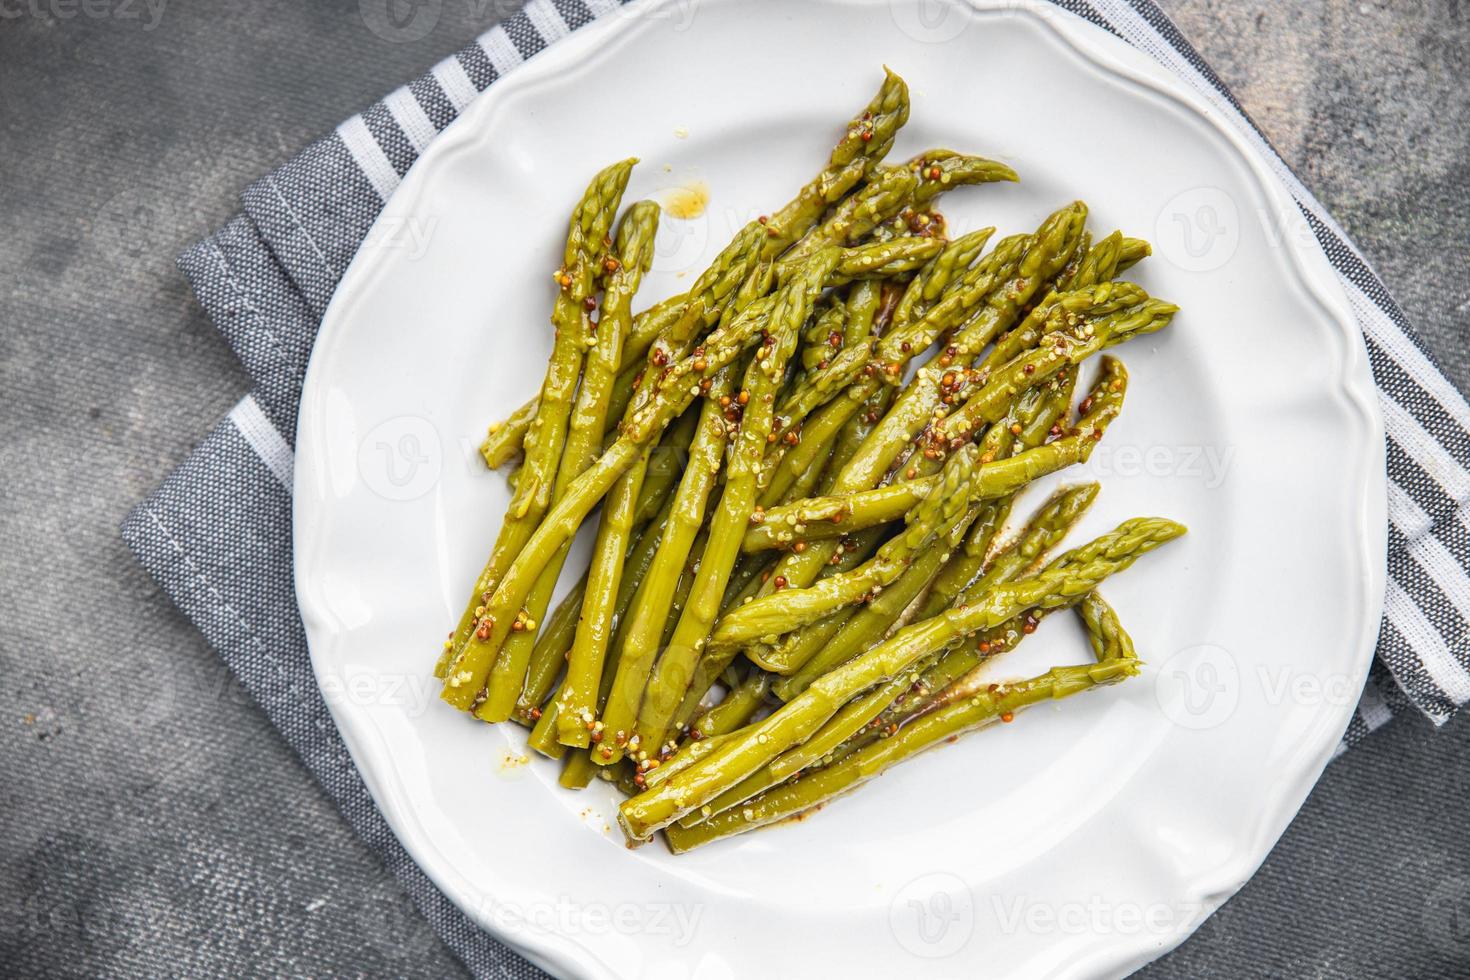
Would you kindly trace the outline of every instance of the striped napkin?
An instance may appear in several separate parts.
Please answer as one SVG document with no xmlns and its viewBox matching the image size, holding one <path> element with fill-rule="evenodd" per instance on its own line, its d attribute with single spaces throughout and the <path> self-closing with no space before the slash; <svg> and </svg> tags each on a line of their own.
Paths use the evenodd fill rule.
<svg viewBox="0 0 1470 980">
<path fill-rule="evenodd" d="M 617 0 L 535 0 L 425 75 L 394 91 L 244 191 L 242 214 L 180 256 L 179 264 L 205 310 L 245 366 L 255 387 L 123 524 L 122 534 L 143 565 L 210 641 L 327 791 L 359 835 L 377 851 L 436 930 L 476 976 L 530 977 L 540 972 L 480 930 L 444 898 L 407 856 L 376 808 L 342 743 L 315 682 L 293 590 L 291 544 L 292 445 L 302 382 L 322 312 L 374 220 L 415 159 L 479 92 L 551 43 L 618 7 Z M 1440 725 L 1470 698 L 1470 406 L 1440 371 L 1381 282 L 1344 233 L 1283 163 L 1213 72 L 1150 0 L 1056 0 L 1056 5 L 1115 33 L 1174 72 L 1256 144 L 1294 198 L 1342 281 L 1365 339 L 1386 422 L 1390 526 L 1388 588 L 1375 665 L 1343 744 L 1347 747 L 1411 705 Z"/>
</svg>

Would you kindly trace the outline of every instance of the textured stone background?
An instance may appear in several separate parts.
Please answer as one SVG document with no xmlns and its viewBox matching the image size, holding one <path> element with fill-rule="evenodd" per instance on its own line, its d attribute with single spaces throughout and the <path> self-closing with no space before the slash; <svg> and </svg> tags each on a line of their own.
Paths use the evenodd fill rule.
<svg viewBox="0 0 1470 980">
<path fill-rule="evenodd" d="M 246 390 L 246 378 L 190 298 L 171 256 L 232 214 L 239 190 L 341 119 L 489 26 L 512 0 L 447 1 L 438 28 L 420 43 L 386 44 L 365 29 L 355 1 L 218 0 L 109 6 L 101 19 L 54 0 L 10 0 L 0 5 L 0 431 L 5 502 L 0 515 L 0 975 L 459 975 L 461 971 L 204 644 L 128 556 L 115 530 L 120 520 Z M 1294 166 L 1369 254 L 1461 387 L 1470 385 L 1470 83 L 1470 15 L 1459 1 L 1417 2 L 1166 0 L 1164 4 Z M 1260 874 L 1182 949 L 1147 971 L 1150 976 L 1249 975 L 1434 977 L 1470 973 L 1470 723 L 1463 718 L 1438 734 L 1407 717 L 1332 766 Z"/>
</svg>

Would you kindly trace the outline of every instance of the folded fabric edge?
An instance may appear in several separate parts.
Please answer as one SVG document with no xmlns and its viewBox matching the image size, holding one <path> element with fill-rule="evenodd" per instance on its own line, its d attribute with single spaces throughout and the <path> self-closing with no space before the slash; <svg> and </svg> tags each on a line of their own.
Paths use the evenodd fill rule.
<svg viewBox="0 0 1470 980">
<path fill-rule="evenodd" d="M 318 318 L 325 310 L 335 288 L 392 192 L 432 139 L 493 82 L 562 37 L 630 0 L 534 0 L 409 84 L 393 91 L 310 145 L 284 165 L 248 187 L 242 196 L 244 208 Z"/>
<path fill-rule="evenodd" d="M 1381 662 L 1375 658 L 1346 730 L 1332 757 L 1334 761 L 1374 732 L 1379 730 L 1407 709 L 1414 707 Z"/>
<path fill-rule="evenodd" d="M 337 731 L 311 669 L 300 622 L 261 624 L 246 606 L 252 597 L 240 595 L 219 577 L 220 568 L 194 543 L 189 530 L 201 524 L 184 513 L 201 508 L 211 525 L 228 533 L 221 541 L 272 542 L 283 515 L 289 520 L 289 476 L 258 455 L 259 431 L 250 431 L 265 418 L 250 395 L 120 524 L 121 537 L 143 567 L 176 606 L 201 633 L 276 728 L 358 836 L 378 855 L 446 945 L 476 977 L 540 978 L 543 973 L 482 930 L 440 892 L 405 851 L 378 810 Z M 227 487 L 210 477 L 224 470 L 236 481 Z M 291 593 L 289 573 L 272 588 Z M 228 546 L 222 553 L 235 557 L 242 548 Z M 252 585 L 266 573 L 251 573 Z M 289 535 L 281 546 L 289 557 Z"/>
<path fill-rule="evenodd" d="M 319 323 L 247 215 L 240 214 L 206 238 L 188 247 L 176 257 L 176 264 L 212 324 L 219 331 L 255 384 L 254 397 L 289 441 L 293 442 L 302 384 Z"/>
</svg>

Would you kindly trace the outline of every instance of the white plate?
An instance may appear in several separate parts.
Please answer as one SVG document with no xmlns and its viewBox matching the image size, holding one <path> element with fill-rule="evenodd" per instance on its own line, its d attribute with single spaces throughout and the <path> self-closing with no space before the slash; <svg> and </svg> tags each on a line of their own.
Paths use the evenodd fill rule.
<svg viewBox="0 0 1470 980">
<path fill-rule="evenodd" d="M 1292 204 L 1244 142 L 1165 72 L 1118 40 L 1055 9 L 1010 1 L 981 9 L 831 0 L 803 4 L 718 2 L 637 4 L 556 44 L 479 98 L 408 174 L 339 287 L 318 338 L 301 406 L 296 475 L 296 582 L 315 668 L 352 755 L 399 840 L 446 894 L 484 926 L 553 971 L 589 977 L 974 975 L 1079 977 L 1124 974 L 1177 944 L 1252 874 L 1306 796 L 1343 732 L 1371 656 L 1383 584 L 1385 518 L 1381 429 L 1363 348 L 1334 277 Z M 895 157 L 943 144 L 1010 162 L 1024 183 L 954 191 L 943 204 L 955 227 L 1023 231 L 1073 196 L 1088 200 L 1098 233 L 1117 227 L 1153 240 L 1158 252 L 1131 275 L 1184 310 L 1168 331 L 1118 349 L 1133 374 L 1127 407 L 1090 464 L 1105 489 L 1077 540 L 1138 513 L 1182 519 L 1192 534 L 1145 560 L 1106 588 L 1150 666 L 1139 681 L 1049 708 L 912 762 L 815 817 L 673 858 L 661 845 L 625 849 L 605 786 L 579 794 L 558 789 L 552 763 L 519 764 L 521 730 L 472 722 L 438 702 L 428 667 L 494 535 L 507 491 L 474 457 L 483 427 L 535 391 L 550 341 L 546 321 L 565 216 L 592 171 L 621 155 L 642 157 L 627 200 L 703 181 L 712 193 L 704 219 L 665 222 L 647 301 L 679 290 L 743 220 L 783 202 L 819 165 L 844 119 L 876 89 L 885 62 L 907 77 L 915 103 Z M 998 670 L 1012 676 L 1085 656 L 1079 630 L 1059 616 Z"/>
</svg>

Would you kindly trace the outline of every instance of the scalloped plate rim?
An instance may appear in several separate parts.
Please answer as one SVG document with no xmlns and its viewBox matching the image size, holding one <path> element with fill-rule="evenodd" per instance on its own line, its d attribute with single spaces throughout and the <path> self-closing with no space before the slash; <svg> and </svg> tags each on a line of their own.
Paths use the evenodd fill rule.
<svg viewBox="0 0 1470 980">
<path fill-rule="evenodd" d="M 1386 516 L 1382 423 L 1361 337 L 1342 287 L 1320 249 L 1281 230 L 1299 283 L 1340 331 L 1344 342 L 1337 394 L 1347 403 L 1359 429 L 1357 477 L 1362 597 L 1356 659 L 1359 679 L 1365 678 L 1372 658 L 1383 596 Z M 374 740 L 351 706 L 329 702 L 333 718 L 377 805 L 409 854 L 448 897 L 500 939 L 543 968 L 586 976 L 612 976 L 607 967 L 576 943 L 531 930 L 511 931 L 486 920 L 475 908 L 492 887 L 468 881 L 444 861 L 422 831 Z M 1166 97 L 1209 122 L 1240 155 L 1264 197 L 1290 210 L 1296 207 L 1253 146 L 1184 83 L 1121 40 L 1041 0 L 961 0 L 979 11 L 1012 13 L 1034 19 L 1101 70 Z M 1107 972 L 1137 968 L 1174 948 L 1251 876 L 1289 823 L 1331 757 L 1354 708 L 1350 704 L 1341 711 L 1340 724 L 1318 725 L 1318 738 L 1297 747 L 1293 778 L 1280 782 L 1271 818 L 1260 821 L 1248 856 L 1220 872 L 1218 882 L 1199 882 L 1200 914 L 1160 942 L 1120 943 L 1107 961 L 1084 965 Z M 471 139 L 502 96 L 549 79 L 561 65 L 632 26 L 637 10 L 672 5 L 677 0 L 638 0 L 624 9 L 625 19 L 614 12 L 551 45 L 474 99 L 415 163 L 378 218 L 374 228 L 405 214 L 433 177 L 437 160 Z M 322 503 L 311 465 L 297 465 L 293 498 L 294 568 L 298 599 L 318 682 L 330 671 L 330 622 L 312 585 L 314 552 L 308 537 Z M 325 370 L 319 353 L 330 350 L 341 330 L 340 308 L 386 253 L 359 253 L 343 276 L 323 319 L 304 383 L 298 425 L 298 463 L 311 457 L 321 439 L 322 391 L 314 382 Z M 864 0 L 828 0 L 848 6 L 875 6 Z M 1279 226 L 1284 209 L 1270 219 Z"/>
</svg>

